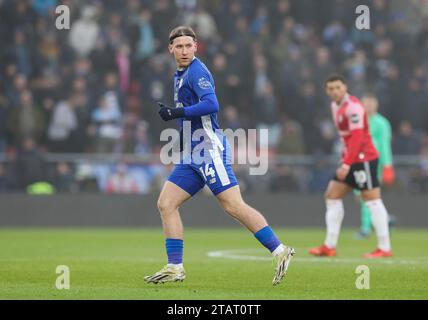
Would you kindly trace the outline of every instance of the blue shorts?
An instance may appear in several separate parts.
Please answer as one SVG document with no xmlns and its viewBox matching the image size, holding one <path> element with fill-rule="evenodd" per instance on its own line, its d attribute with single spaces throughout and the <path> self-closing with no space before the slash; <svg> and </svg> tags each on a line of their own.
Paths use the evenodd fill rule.
<svg viewBox="0 0 428 320">
<path fill-rule="evenodd" d="M 216 157 L 209 162 L 205 162 L 201 164 L 176 164 L 168 179 L 168 180 L 184 190 L 192 196 L 199 192 L 206 184 L 215 196 L 226 190 L 234 186 L 239 185 L 233 171 L 231 164 L 226 162 L 222 157 Z"/>
</svg>

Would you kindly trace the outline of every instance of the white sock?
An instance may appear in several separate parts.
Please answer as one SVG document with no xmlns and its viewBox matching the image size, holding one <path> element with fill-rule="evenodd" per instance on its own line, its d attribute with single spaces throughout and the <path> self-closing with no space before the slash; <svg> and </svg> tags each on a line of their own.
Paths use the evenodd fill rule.
<svg viewBox="0 0 428 320">
<path fill-rule="evenodd" d="M 326 219 L 327 233 L 325 241 L 325 245 L 331 248 L 336 248 L 340 232 L 342 222 L 344 215 L 344 208 L 342 200 L 334 200 L 326 199 L 326 206 L 327 209 L 326 214 Z"/>
<path fill-rule="evenodd" d="M 374 200 L 365 202 L 371 213 L 372 218 L 372 222 L 377 235 L 378 241 L 378 248 L 385 251 L 390 251 L 391 249 L 390 239 L 389 235 L 388 214 L 383 202 L 381 199 Z"/>
<path fill-rule="evenodd" d="M 283 244 L 280 244 L 272 253 L 273 256 L 275 257 L 282 253 L 283 251 L 284 253 L 285 247 Z"/>
<path fill-rule="evenodd" d="M 182 268 L 183 268 L 183 263 L 177 264 L 169 264 L 168 262 L 167 266 L 173 268 L 177 269 Z"/>
</svg>

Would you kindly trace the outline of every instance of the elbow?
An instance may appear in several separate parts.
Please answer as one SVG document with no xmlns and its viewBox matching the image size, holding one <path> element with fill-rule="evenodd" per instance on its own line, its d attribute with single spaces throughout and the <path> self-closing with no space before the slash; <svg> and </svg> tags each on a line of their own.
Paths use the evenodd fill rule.
<svg viewBox="0 0 428 320">
<path fill-rule="evenodd" d="M 217 99 L 215 95 L 213 93 L 212 95 L 206 96 L 202 101 L 204 105 L 206 113 L 207 114 L 217 113 L 219 110 L 219 104 Z"/>
<path fill-rule="evenodd" d="M 217 98 L 214 98 L 213 102 L 212 103 L 212 112 L 210 113 L 217 113 L 219 110 L 219 104 Z"/>
<path fill-rule="evenodd" d="M 215 94 L 212 94 L 208 96 L 207 99 L 210 106 L 210 113 L 215 113 L 219 111 L 219 105 L 217 97 L 216 98 Z"/>
</svg>

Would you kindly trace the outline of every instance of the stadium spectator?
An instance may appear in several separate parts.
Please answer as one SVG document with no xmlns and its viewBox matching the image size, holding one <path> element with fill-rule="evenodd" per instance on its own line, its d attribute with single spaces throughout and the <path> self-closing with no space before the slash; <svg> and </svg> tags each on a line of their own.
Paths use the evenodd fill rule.
<svg viewBox="0 0 428 320">
<path fill-rule="evenodd" d="M 269 137 L 269 146 L 273 147 L 277 145 L 279 140 L 279 136 L 281 128 L 277 117 L 278 113 L 278 107 L 273 85 L 269 82 L 263 85 L 261 92 L 257 95 L 255 103 L 256 107 L 255 113 L 259 114 L 259 120 L 257 125 L 257 129 L 267 129 Z"/>
<path fill-rule="evenodd" d="M 136 46 L 136 60 L 139 61 L 148 58 L 154 54 L 156 47 L 156 41 L 153 28 L 151 22 L 152 17 L 152 13 L 146 9 L 141 10 L 141 11 L 137 21 L 135 22 L 138 28 L 139 37 Z"/>
<path fill-rule="evenodd" d="M 34 183 L 39 182 L 45 181 L 46 177 L 46 164 L 43 156 L 41 152 L 36 145 L 34 139 L 26 137 L 22 143 L 22 147 L 18 151 L 15 162 L 15 166 L 18 185 L 19 190 L 24 190 L 30 185 Z"/>
<path fill-rule="evenodd" d="M 53 184 L 57 192 L 76 192 L 77 188 L 77 185 L 75 180 L 74 173 L 69 163 L 64 162 L 60 162 L 56 164 L 55 169 L 54 181 Z"/>
<path fill-rule="evenodd" d="M 3 153 L 6 147 L 7 138 L 6 137 L 6 132 L 7 116 L 8 110 L 6 104 L 6 99 L 1 94 L 0 96 L 0 154 Z"/>
<path fill-rule="evenodd" d="M 412 124 L 408 121 L 402 121 L 399 126 L 399 131 L 394 139 L 393 144 L 393 153 L 400 155 L 414 155 L 419 154 L 420 150 L 420 138 L 416 132 L 415 133 Z"/>
<path fill-rule="evenodd" d="M 83 93 L 75 93 L 71 95 L 71 104 L 73 108 L 74 113 L 77 120 L 77 126 L 73 133 L 73 139 L 70 140 L 74 143 L 70 148 L 71 152 L 81 153 L 87 150 L 87 132 L 88 126 L 90 119 L 90 111 L 89 102 L 87 96 Z"/>
<path fill-rule="evenodd" d="M 116 171 L 113 175 L 109 177 L 107 184 L 106 191 L 109 193 L 138 193 L 138 186 L 137 181 L 128 173 L 128 169 L 127 164 L 121 163 L 116 166 Z"/>
<path fill-rule="evenodd" d="M 112 152 L 116 142 L 117 142 L 121 135 L 121 129 L 120 125 L 122 117 L 117 101 L 113 95 L 107 94 L 99 98 L 97 109 L 96 107 L 91 116 L 91 124 L 89 128 L 89 133 L 93 138 L 94 147 L 93 150 L 98 153 L 108 153 Z"/>
<path fill-rule="evenodd" d="M 302 128 L 300 124 L 297 121 L 293 120 L 286 116 L 283 117 L 281 133 L 279 140 L 279 143 L 277 151 L 281 154 L 300 155 L 305 154 L 305 149 Z"/>
<path fill-rule="evenodd" d="M 134 131 L 135 139 L 135 145 L 133 149 L 133 152 L 137 155 L 147 155 L 152 151 L 151 149 L 151 145 L 148 133 L 148 130 L 149 126 L 147 122 L 143 121 L 139 121 L 136 125 L 135 132 Z"/>
<path fill-rule="evenodd" d="M 23 90 L 20 95 L 20 101 L 19 105 L 12 106 L 12 111 L 11 109 L 8 125 L 8 129 L 15 144 L 20 145 L 25 138 L 30 138 L 39 143 L 44 133 L 45 127 L 45 118 L 41 108 L 34 103 L 32 93 L 28 90 Z"/>
<path fill-rule="evenodd" d="M 69 44 L 79 56 L 86 57 L 94 48 L 100 29 L 99 25 L 95 20 L 96 12 L 96 8 L 91 6 L 85 6 L 82 11 L 81 18 L 74 22 L 71 27 L 69 35 Z"/>
<path fill-rule="evenodd" d="M 191 12 L 184 16 L 184 24 L 191 25 L 195 27 L 195 31 L 200 39 L 204 41 L 213 41 L 217 36 L 217 28 L 216 23 L 211 14 L 205 10 L 203 6 L 199 4 L 194 12 L 190 11 Z"/>
<path fill-rule="evenodd" d="M 68 153 L 73 151 L 74 142 L 73 140 L 75 131 L 77 128 L 77 122 L 78 120 L 74 111 L 74 107 L 70 100 L 66 99 L 58 102 L 54 108 L 52 117 L 49 125 L 47 134 L 50 146 L 50 151 L 55 152 L 64 153 Z"/>
<path fill-rule="evenodd" d="M 10 106 L 17 106 L 20 102 L 20 96 L 22 92 L 28 88 L 28 83 L 27 76 L 21 73 L 17 73 L 16 66 L 13 64 L 8 66 L 8 72 L 5 77 L 5 86 L 6 96 L 8 100 Z"/>
<path fill-rule="evenodd" d="M 299 189 L 298 184 L 295 178 L 292 173 L 292 167 L 285 165 L 280 165 L 274 170 L 275 174 L 270 181 L 269 189 L 270 193 L 289 192 L 297 192 Z"/>
<path fill-rule="evenodd" d="M 130 78 L 131 74 L 130 65 L 130 50 L 127 44 L 122 44 L 118 49 L 116 55 L 116 61 L 118 72 L 118 85 L 120 94 L 125 94 L 128 92 L 130 84 Z"/>
<path fill-rule="evenodd" d="M 232 105 L 225 106 L 223 120 L 224 128 L 226 129 L 230 129 L 234 131 L 243 127 L 242 124 L 241 119 L 239 116 L 238 111 L 236 107 Z"/>
<path fill-rule="evenodd" d="M 44 16 L 50 11 L 55 9 L 56 6 L 58 2 L 56 1 L 58 0 L 32 0 L 31 3 L 33 8 L 39 15 Z"/>
<path fill-rule="evenodd" d="M 3 164 L 4 163 L 0 163 L 0 192 L 3 192 L 8 191 L 8 182 L 6 176 L 6 170 Z"/>
</svg>

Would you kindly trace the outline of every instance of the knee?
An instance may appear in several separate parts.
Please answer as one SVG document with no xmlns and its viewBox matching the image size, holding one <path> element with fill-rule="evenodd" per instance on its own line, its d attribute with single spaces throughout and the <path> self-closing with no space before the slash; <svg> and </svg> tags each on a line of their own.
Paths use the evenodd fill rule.
<svg viewBox="0 0 428 320">
<path fill-rule="evenodd" d="M 160 213 L 162 214 L 166 214 L 169 212 L 173 211 L 179 207 L 173 203 L 174 202 L 169 199 L 164 197 L 159 197 L 157 202 L 157 206 Z"/>
<path fill-rule="evenodd" d="M 381 199 L 381 191 L 379 187 L 378 188 L 367 190 L 362 191 L 361 196 L 362 200 L 366 202 L 369 201 L 371 201 Z"/>
<path fill-rule="evenodd" d="M 333 196 L 331 191 L 327 190 L 324 194 L 324 198 L 326 201 L 329 200 L 333 199 Z"/>
<path fill-rule="evenodd" d="M 340 200 L 343 198 L 340 195 L 331 190 L 327 190 L 324 195 L 324 198 L 326 201 L 331 200 Z"/>
</svg>

